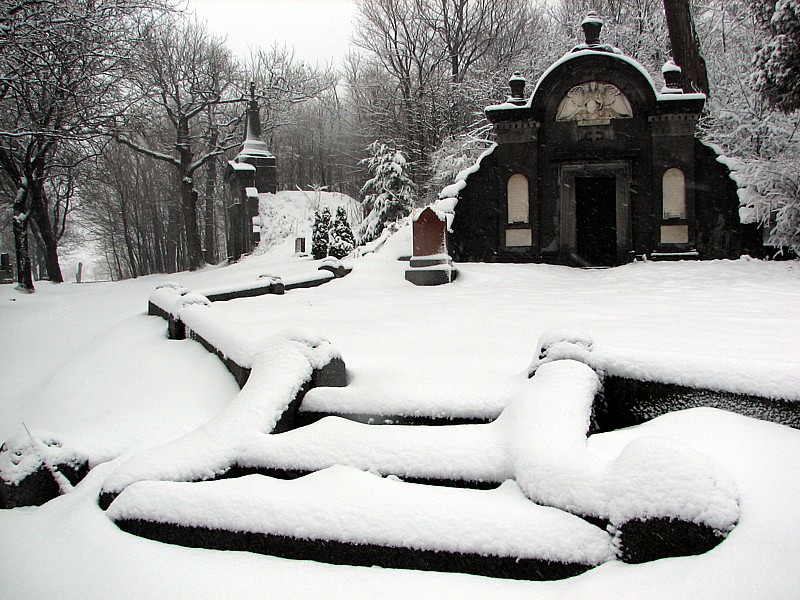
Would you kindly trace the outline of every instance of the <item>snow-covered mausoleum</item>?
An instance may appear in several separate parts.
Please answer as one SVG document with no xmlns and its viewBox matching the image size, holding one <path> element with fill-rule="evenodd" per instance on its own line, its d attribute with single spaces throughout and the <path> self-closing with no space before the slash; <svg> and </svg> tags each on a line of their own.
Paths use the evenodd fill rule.
<svg viewBox="0 0 800 600">
<path fill-rule="evenodd" d="M 706 100 L 705 95 L 683 89 L 680 68 L 669 62 L 663 67 L 664 86 L 659 89 L 641 64 L 599 40 L 603 23 L 593 12 L 581 23 L 586 40 L 546 69 L 530 95 L 525 93 L 526 80 L 516 72 L 510 79 L 511 96 L 502 104 L 487 107 L 484 112 L 493 125 L 497 143 L 453 185 L 447 187 L 422 221 L 430 220 L 434 212 L 448 227 L 445 252 L 457 261 L 545 262 L 578 266 L 617 266 L 638 258 L 731 258 L 757 249 L 761 242 L 755 225 L 740 224 L 736 185 L 714 151 L 694 136 Z M 431 269 L 431 262 L 416 254 L 411 269 Z M 427 222 L 418 233 L 431 229 Z"/>
<path fill-rule="evenodd" d="M 257 221 L 259 198 L 260 193 L 275 193 L 277 189 L 277 175 L 276 158 L 268 149 L 262 137 L 258 102 L 255 98 L 255 83 L 250 83 L 250 98 L 246 114 L 245 135 L 241 149 L 235 158 L 227 163 L 225 176 L 226 198 L 229 224 L 228 237 L 229 259 L 238 260 L 242 255 L 252 251 L 259 241 L 260 229 Z"/>
</svg>

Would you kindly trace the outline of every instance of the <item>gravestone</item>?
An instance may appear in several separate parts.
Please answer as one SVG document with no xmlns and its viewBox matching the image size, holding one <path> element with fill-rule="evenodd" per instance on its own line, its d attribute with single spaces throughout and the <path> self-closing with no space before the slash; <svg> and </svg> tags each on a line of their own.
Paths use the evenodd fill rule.
<svg viewBox="0 0 800 600">
<path fill-rule="evenodd" d="M 446 220 L 430 207 L 425 207 L 413 221 L 413 254 L 410 261 L 410 268 L 406 270 L 405 277 L 409 282 L 423 286 L 449 283 L 453 280 L 455 272 L 452 267 L 452 260 L 448 254 L 447 247 L 447 225 Z"/>
<path fill-rule="evenodd" d="M 413 224 L 413 260 L 420 257 L 430 257 L 447 254 L 446 229 L 446 223 L 430 207 L 426 207 L 419 215 Z"/>
<path fill-rule="evenodd" d="M 14 279 L 14 276 L 10 261 L 10 255 L 7 253 L 2 253 L 0 256 L 0 283 L 13 283 Z"/>
</svg>

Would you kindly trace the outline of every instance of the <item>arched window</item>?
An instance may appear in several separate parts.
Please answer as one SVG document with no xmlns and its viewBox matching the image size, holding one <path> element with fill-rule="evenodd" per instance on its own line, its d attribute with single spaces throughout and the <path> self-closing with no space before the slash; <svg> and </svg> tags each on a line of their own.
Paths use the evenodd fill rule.
<svg viewBox="0 0 800 600">
<path fill-rule="evenodd" d="M 516 174 L 510 177 L 507 184 L 508 219 L 508 223 L 529 223 L 529 205 L 528 180 L 524 175 Z"/>
<path fill-rule="evenodd" d="M 663 219 L 686 219 L 685 181 L 684 173 L 680 169 L 674 168 L 670 168 L 664 172 L 662 180 L 663 212 Z"/>
</svg>

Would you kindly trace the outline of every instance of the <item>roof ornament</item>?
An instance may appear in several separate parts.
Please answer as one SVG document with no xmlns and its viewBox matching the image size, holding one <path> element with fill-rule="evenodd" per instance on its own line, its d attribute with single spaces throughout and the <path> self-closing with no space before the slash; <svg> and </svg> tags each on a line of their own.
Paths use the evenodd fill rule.
<svg viewBox="0 0 800 600">
<path fill-rule="evenodd" d="M 518 71 L 515 71 L 510 78 L 508 83 L 511 90 L 511 94 L 507 101 L 512 104 L 521 105 L 526 103 L 525 94 L 525 89 L 527 81 L 523 75 Z"/>
<path fill-rule="evenodd" d="M 255 83 L 251 80 L 249 88 L 250 92 L 250 99 L 248 103 L 247 120 L 246 139 L 251 140 L 256 140 L 261 141 L 261 128 L 259 112 L 260 112 L 260 108 L 258 102 L 255 97 Z"/>
<path fill-rule="evenodd" d="M 600 46 L 600 34 L 604 23 L 595 10 L 590 10 L 587 15 L 581 23 L 581 27 L 584 33 L 586 47 Z"/>
<path fill-rule="evenodd" d="M 673 60 L 669 60 L 662 66 L 662 75 L 664 79 L 664 87 L 661 92 L 664 94 L 678 94 L 683 93 L 683 76 L 681 67 L 676 64 Z"/>
<path fill-rule="evenodd" d="M 584 43 L 579 44 L 572 49 L 572 53 L 584 50 L 589 50 L 619 54 L 623 54 L 620 50 L 609 44 L 604 44 L 600 42 L 600 35 L 604 24 L 603 20 L 599 17 L 596 11 L 590 10 L 581 23 L 581 27 L 583 31 L 585 39 Z"/>
<path fill-rule="evenodd" d="M 262 130 L 259 113 L 260 109 L 258 101 L 256 100 L 255 85 L 254 81 L 251 81 L 249 87 L 249 95 L 248 106 L 245 117 L 245 136 L 242 147 L 236 158 L 237 162 L 249 157 L 274 157 L 268 150 L 267 146 L 262 137 Z"/>
</svg>

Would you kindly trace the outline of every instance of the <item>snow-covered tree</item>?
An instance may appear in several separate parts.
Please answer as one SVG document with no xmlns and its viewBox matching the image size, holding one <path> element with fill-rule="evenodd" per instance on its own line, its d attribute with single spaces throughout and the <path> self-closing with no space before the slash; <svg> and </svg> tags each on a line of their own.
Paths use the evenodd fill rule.
<svg viewBox="0 0 800 600">
<path fill-rule="evenodd" d="M 352 231 L 349 225 L 347 215 L 344 207 L 340 205 L 337 209 L 336 214 L 330 234 L 330 240 L 329 255 L 339 259 L 343 258 L 352 252 L 355 246 L 355 239 Z"/>
<path fill-rule="evenodd" d="M 153 120 L 166 114 L 170 137 L 162 140 L 141 137 L 134 131 L 122 131 L 117 134 L 118 141 L 145 155 L 169 165 L 179 185 L 178 203 L 181 209 L 189 270 L 195 270 L 204 263 L 202 241 L 198 224 L 198 208 L 199 196 L 194 180 L 196 173 L 208 162 L 236 145 L 237 132 L 228 128 L 226 138 L 221 139 L 217 130 L 215 143 L 209 148 L 199 143 L 199 124 L 213 106 L 239 101 L 232 78 L 235 74 L 232 53 L 225 46 L 224 39 L 214 36 L 204 24 L 196 20 L 181 21 L 179 17 L 162 20 L 149 30 L 137 47 L 136 56 L 138 67 L 131 75 L 132 82 L 142 99 L 138 108 L 146 118 Z"/>
<path fill-rule="evenodd" d="M 29 230 L 44 251 L 48 277 L 55 282 L 63 281 L 58 259 L 58 241 L 64 230 L 61 218 L 65 215 L 58 204 L 58 180 L 71 177 L 77 165 L 96 155 L 102 145 L 102 134 L 114 120 L 124 118 L 130 97 L 123 81 L 131 55 L 142 35 L 164 7 L 159 0 L 73 0 L 61 2 L 29 0 L 0 3 L 0 179 L 0 183 L 10 192 L 2 199 L 12 206 L 18 280 L 21 290 L 34 291 L 28 244 Z"/>
<path fill-rule="evenodd" d="M 770 160 L 755 160 L 745 161 L 743 167 L 737 173 L 738 178 L 747 184 L 740 194 L 742 206 L 751 211 L 751 216 L 770 232 L 767 244 L 779 249 L 791 249 L 795 254 L 800 255 L 800 160 L 791 160 L 787 155 Z"/>
<path fill-rule="evenodd" d="M 312 232 L 312 255 L 314 259 L 320 259 L 324 258 L 328 255 L 329 247 L 329 240 L 331 225 L 331 214 L 328 207 L 324 207 L 321 211 L 315 211 L 315 219 Z"/>
<path fill-rule="evenodd" d="M 381 233 L 388 223 L 394 222 L 409 214 L 414 203 L 416 186 L 406 173 L 407 163 L 402 153 L 376 140 L 367 148 L 371 156 L 362 161 L 372 176 L 363 186 L 361 192 L 364 196 L 363 202 L 365 217 L 358 230 L 359 241 L 363 243 L 376 239 Z"/>
<path fill-rule="evenodd" d="M 744 189 L 740 192 L 743 209 L 771 233 L 767 243 L 778 248 L 791 248 L 797 245 L 797 190 L 792 175 L 800 171 L 800 127 L 797 115 L 780 110 L 764 95 L 764 88 L 758 89 L 760 74 L 753 75 L 754 48 L 764 48 L 769 35 L 763 26 L 763 18 L 769 19 L 776 3 L 739 0 L 715 0 L 704 5 L 698 16 L 698 31 L 706 51 L 712 91 L 702 123 L 702 136 L 720 147 L 727 156 L 736 158 L 740 165 L 735 178 Z"/>
<path fill-rule="evenodd" d="M 760 47 L 755 60 L 757 71 L 755 76 L 757 86 L 766 98 L 775 106 L 786 112 L 800 109 L 800 0 L 754 0 L 753 3 L 769 35 L 767 41 Z"/>
<path fill-rule="evenodd" d="M 783 150 L 791 136 L 787 128 L 791 126 L 785 116 L 772 110 L 750 82 L 752 70 L 753 49 L 763 41 L 763 31 L 746 1 L 734 2 L 710 2 L 698 16 L 698 32 L 706 50 L 712 94 L 706 105 L 707 112 L 701 124 L 704 138 L 722 147 L 726 155 L 744 158 L 771 156 Z"/>
</svg>

